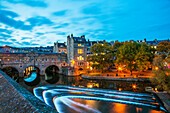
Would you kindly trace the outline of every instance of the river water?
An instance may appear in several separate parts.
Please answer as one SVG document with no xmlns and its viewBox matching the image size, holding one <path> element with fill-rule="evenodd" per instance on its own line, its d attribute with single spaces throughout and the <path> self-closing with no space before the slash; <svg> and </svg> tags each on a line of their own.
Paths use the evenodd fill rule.
<svg viewBox="0 0 170 113">
<path fill-rule="evenodd" d="M 148 99 L 144 97 L 146 99 L 145 101 L 142 101 L 138 100 L 139 104 L 133 104 L 137 101 L 133 99 L 130 98 L 143 98 L 143 97 L 139 96 L 140 94 L 146 94 L 151 95 L 145 92 L 145 87 L 152 87 L 154 86 L 150 84 L 152 83 L 134 82 L 113 81 L 101 80 L 92 80 L 82 79 L 81 76 L 73 77 L 71 77 L 60 75 L 58 80 L 60 80 L 54 85 L 58 86 L 62 84 L 65 87 L 58 90 L 56 89 L 58 88 L 48 88 L 42 89 L 44 90 L 39 94 L 42 100 L 44 98 L 48 100 L 43 100 L 49 104 L 54 110 L 55 108 L 58 112 L 69 113 L 162 113 L 166 112 L 162 110 L 157 107 L 152 107 L 145 105 L 141 105 L 141 103 L 144 103 L 151 104 L 147 101 L 153 101 L 153 103 L 160 104 L 156 100 L 153 95 L 152 95 L 151 99 Z M 124 91 L 128 94 L 119 94 L 115 96 L 107 97 L 106 95 L 108 94 L 107 91 L 115 91 L 124 92 Z M 89 91 L 87 93 L 81 91 L 85 89 L 79 89 L 73 90 L 72 87 L 79 88 L 85 88 L 90 86 L 92 88 L 88 88 Z M 102 92 L 103 94 L 96 94 L 97 89 L 103 89 L 107 90 L 106 92 Z M 131 92 L 136 92 L 140 92 L 138 96 L 131 96 Z M 109 98 L 113 99 L 116 99 L 116 101 L 105 101 Z M 127 96 L 127 98 L 125 97 L 119 97 L 119 95 Z M 104 100 L 101 99 L 101 95 L 105 98 Z M 70 91 L 69 85 L 73 91 Z M 41 93 L 46 93 L 47 91 L 47 94 L 43 94 L 43 96 Z M 130 91 L 130 92 L 126 92 L 126 91 Z M 89 96 L 88 98 L 85 96 Z M 75 95 L 75 98 L 71 98 L 74 97 Z M 81 97 L 83 98 L 78 98 Z"/>
</svg>

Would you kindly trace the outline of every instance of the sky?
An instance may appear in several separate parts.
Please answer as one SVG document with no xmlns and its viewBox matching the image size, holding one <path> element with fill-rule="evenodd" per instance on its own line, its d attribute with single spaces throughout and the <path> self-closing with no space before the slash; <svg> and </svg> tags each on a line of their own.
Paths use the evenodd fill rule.
<svg viewBox="0 0 170 113">
<path fill-rule="evenodd" d="M 19 47 L 36 46 L 53 46 L 53 43 L 57 41 L 62 42 L 67 41 L 67 36 L 71 34 L 78 36 L 85 35 L 86 40 L 100 40 L 113 41 L 117 40 L 121 41 L 132 40 L 142 40 L 145 38 L 148 40 L 152 40 L 156 39 L 160 40 L 169 39 L 170 35 L 170 0 L 0 0 L 0 46 L 6 45 Z"/>
</svg>

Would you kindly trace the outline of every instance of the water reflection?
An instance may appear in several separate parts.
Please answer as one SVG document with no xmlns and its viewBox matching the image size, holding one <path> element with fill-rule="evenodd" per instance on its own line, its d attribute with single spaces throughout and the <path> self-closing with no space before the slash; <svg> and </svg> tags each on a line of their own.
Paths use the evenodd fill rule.
<svg viewBox="0 0 170 113">
<path fill-rule="evenodd" d="M 100 80 L 94 80 L 82 79 L 81 76 L 70 77 L 62 75 L 60 75 L 62 83 L 62 84 L 67 85 L 69 85 L 83 87 L 95 88 L 110 89 L 122 91 L 126 91 L 141 92 L 145 92 L 145 87 L 154 87 L 154 85 L 153 85 L 149 82 L 144 82 L 146 83 L 140 82 L 136 82 L 120 81 L 116 81 Z M 58 84 L 60 84 L 59 82 Z"/>
<path fill-rule="evenodd" d="M 52 65 L 48 67 L 47 67 L 45 71 L 45 81 L 51 84 L 57 83 L 59 80 L 59 68 L 57 66 L 53 65 Z"/>
</svg>

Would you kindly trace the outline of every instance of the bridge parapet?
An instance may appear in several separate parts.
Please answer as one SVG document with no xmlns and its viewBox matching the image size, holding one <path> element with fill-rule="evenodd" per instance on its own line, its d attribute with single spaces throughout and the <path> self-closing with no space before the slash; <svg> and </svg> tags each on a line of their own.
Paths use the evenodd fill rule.
<svg viewBox="0 0 170 113">
<path fill-rule="evenodd" d="M 67 64 L 66 59 L 66 54 L 56 53 L 41 53 L 32 52 L 28 53 L 0 53 L 0 69 L 2 69 L 6 67 L 13 67 L 17 69 L 20 77 L 23 77 L 24 74 L 23 73 L 26 68 L 30 66 L 35 66 L 40 69 L 40 73 L 41 75 L 45 75 L 45 70 L 48 66 L 53 65 L 57 66 L 58 67 L 60 72 L 62 72 L 62 66 L 66 66 Z"/>
</svg>

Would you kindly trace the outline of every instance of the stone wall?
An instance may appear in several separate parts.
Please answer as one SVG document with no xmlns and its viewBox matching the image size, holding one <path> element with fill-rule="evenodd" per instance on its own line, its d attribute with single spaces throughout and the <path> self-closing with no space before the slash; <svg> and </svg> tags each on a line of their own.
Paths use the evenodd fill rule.
<svg viewBox="0 0 170 113">
<path fill-rule="evenodd" d="M 56 111 L 49 107 L 43 102 L 38 99 L 31 93 L 16 82 L 10 78 L 10 77 L 0 70 L 0 113 L 20 113 L 18 112 L 23 113 L 55 113 Z"/>
</svg>

